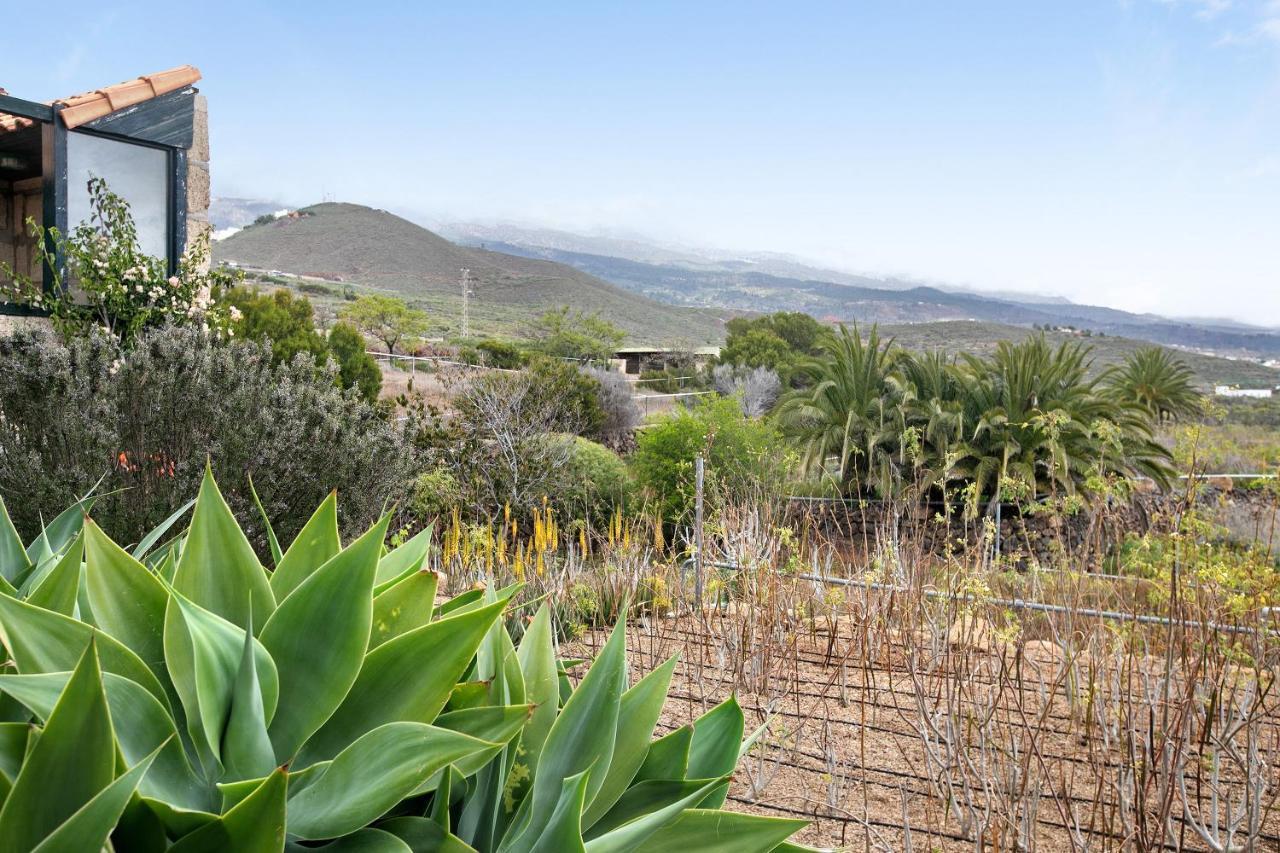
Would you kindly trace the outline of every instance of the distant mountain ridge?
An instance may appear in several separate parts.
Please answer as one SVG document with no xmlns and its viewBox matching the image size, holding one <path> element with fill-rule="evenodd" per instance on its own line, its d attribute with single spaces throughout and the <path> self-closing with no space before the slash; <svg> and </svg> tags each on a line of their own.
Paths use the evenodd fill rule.
<svg viewBox="0 0 1280 853">
<path fill-rule="evenodd" d="M 896 279 L 877 279 L 813 267 L 794 260 L 692 258 L 673 251 L 664 262 L 565 249 L 575 242 L 564 232 L 551 232 L 561 247 L 536 245 L 528 241 L 545 232 L 509 227 L 451 226 L 441 229 L 459 240 L 507 252 L 561 262 L 659 300 L 692 306 L 713 306 L 755 311 L 800 310 L 826 320 L 896 323 L 974 320 L 1024 326 L 1038 325 L 1067 326 L 1233 356 L 1280 359 L 1280 330 L 1220 320 L 1175 319 L 1022 294 L 991 294 Z M 583 237 L 578 243 L 629 252 L 636 242 Z M 481 240 L 480 235 L 514 237 L 516 242 Z"/>
</svg>

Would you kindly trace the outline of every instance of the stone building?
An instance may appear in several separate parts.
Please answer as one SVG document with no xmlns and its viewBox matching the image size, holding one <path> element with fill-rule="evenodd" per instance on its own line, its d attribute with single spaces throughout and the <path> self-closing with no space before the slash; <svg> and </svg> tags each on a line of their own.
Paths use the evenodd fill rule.
<svg viewBox="0 0 1280 853">
<path fill-rule="evenodd" d="M 66 233 L 89 216 L 88 184 L 89 175 L 103 177 L 112 191 L 129 201 L 143 249 L 154 256 L 167 258 L 173 268 L 187 247 L 208 234 L 210 188 L 206 99 L 193 87 L 202 75 L 189 64 L 45 104 L 21 99 L 0 88 L 0 259 L 19 271 L 47 279 L 27 223 L 29 219 Z M 0 315 L 28 313 L 20 306 L 0 302 Z"/>
</svg>

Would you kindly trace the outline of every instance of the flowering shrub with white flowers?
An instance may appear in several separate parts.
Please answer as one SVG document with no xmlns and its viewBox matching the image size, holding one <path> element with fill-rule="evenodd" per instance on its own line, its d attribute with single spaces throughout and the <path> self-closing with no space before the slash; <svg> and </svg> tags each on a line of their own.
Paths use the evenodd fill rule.
<svg viewBox="0 0 1280 853">
<path fill-rule="evenodd" d="M 166 261 L 143 253 L 128 202 L 111 192 L 102 178 L 92 177 L 88 185 L 91 201 L 91 216 L 68 236 L 28 220 L 28 225 L 37 241 L 38 261 L 54 274 L 48 287 L 0 261 L 0 299 L 47 312 L 60 332 L 68 336 L 87 333 L 93 326 L 103 328 L 128 347 L 145 328 L 167 325 L 193 326 L 220 337 L 232 337 L 237 308 L 221 305 L 216 297 L 237 282 L 236 276 L 221 270 L 208 270 L 208 240 L 197 241 L 181 258 L 176 275 L 169 275 Z M 59 270 L 54 258 L 60 255 L 65 260 L 65 270 Z"/>
</svg>

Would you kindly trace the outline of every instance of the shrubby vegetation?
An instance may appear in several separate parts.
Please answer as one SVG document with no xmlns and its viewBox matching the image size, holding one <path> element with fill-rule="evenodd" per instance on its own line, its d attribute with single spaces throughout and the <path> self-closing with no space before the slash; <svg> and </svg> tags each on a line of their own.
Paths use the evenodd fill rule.
<svg viewBox="0 0 1280 853">
<path fill-rule="evenodd" d="M 96 333 L 62 342 L 32 331 L 0 339 L 0 492 L 8 496 L 15 524 L 27 535 L 102 480 L 95 516 L 104 528 L 124 541 L 135 541 L 193 492 L 210 457 L 227 487 L 228 499 L 242 520 L 256 518 L 249 478 L 283 534 L 291 537 L 306 520 L 299 508 L 319 502 L 334 487 L 346 491 L 344 527 L 364 528 L 380 513 L 385 502 L 398 499 L 409 480 L 414 457 L 397 424 L 356 394 L 337 387 L 334 368 L 317 366 L 308 354 L 279 365 L 267 345 L 248 341 L 222 342 L 198 329 L 165 328 L 146 332 L 125 350 L 112 338 Z M 263 531 L 253 524 L 259 545 Z"/>
<path fill-rule="evenodd" d="M 703 398 L 688 409 L 679 409 L 660 419 L 638 436 L 632 464 L 636 479 L 655 503 L 662 517 L 669 522 L 687 524 L 692 516 L 695 484 L 694 459 L 701 454 L 705 460 L 706 493 L 711 501 L 748 498 L 755 491 L 777 486 L 785 468 L 779 436 L 769 422 L 744 416 L 737 401 L 731 398 Z"/>
</svg>

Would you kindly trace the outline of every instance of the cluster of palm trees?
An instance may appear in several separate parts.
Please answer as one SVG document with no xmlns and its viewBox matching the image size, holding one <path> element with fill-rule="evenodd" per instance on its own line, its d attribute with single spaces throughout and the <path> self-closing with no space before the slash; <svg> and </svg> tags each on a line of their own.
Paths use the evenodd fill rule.
<svg viewBox="0 0 1280 853">
<path fill-rule="evenodd" d="M 1194 415 L 1200 403 L 1190 371 L 1167 350 L 1155 346 L 1135 352 L 1120 366 L 1094 372 L 1090 348 L 1076 341 L 1053 347 L 1041 333 L 1018 343 L 1000 342 L 992 355 L 951 357 L 939 352 L 912 353 L 881 337 L 875 326 L 865 335 L 843 326 L 823 342 L 821 354 L 799 366 L 798 387 L 783 398 L 776 412 L 783 430 L 797 442 L 807 474 L 834 478 L 845 495 L 896 497 L 909 487 L 919 494 L 963 494 L 969 511 L 977 512 L 1015 494 L 1021 498 L 1098 494 L 1107 482 L 1141 476 L 1166 486 L 1173 474 L 1169 450 L 1157 440 L 1156 429 L 1163 420 Z"/>
</svg>

